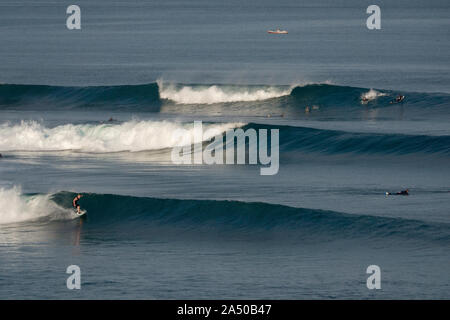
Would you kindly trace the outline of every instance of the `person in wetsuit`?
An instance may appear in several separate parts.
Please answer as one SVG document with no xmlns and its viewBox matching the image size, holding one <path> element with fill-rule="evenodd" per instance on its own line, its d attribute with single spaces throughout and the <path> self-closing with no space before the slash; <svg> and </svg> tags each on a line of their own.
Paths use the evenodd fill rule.
<svg viewBox="0 0 450 320">
<path fill-rule="evenodd" d="M 77 209 L 77 213 L 80 214 L 80 209 L 81 211 L 80 207 L 79 203 L 78 203 L 80 199 L 82 196 L 83 195 L 79 194 L 73 199 L 73 207 Z"/>
<path fill-rule="evenodd" d="M 396 195 L 409 195 L 409 191 L 407 188 L 406 190 L 402 190 L 402 191 L 396 193 Z"/>
<path fill-rule="evenodd" d="M 399 192 L 393 193 L 387 193 L 387 195 L 409 195 L 409 189 L 406 189 Z"/>
<path fill-rule="evenodd" d="M 390 103 L 392 104 L 393 103 L 398 103 L 402 102 L 405 97 L 406 96 L 400 95 L 396 95 L 398 96 L 394 99 L 396 100 L 392 100 Z"/>
</svg>

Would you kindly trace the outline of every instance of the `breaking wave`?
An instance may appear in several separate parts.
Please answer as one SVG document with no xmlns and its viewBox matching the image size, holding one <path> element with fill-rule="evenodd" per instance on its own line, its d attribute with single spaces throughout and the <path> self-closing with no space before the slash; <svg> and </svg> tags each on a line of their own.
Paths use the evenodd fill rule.
<svg viewBox="0 0 450 320">
<path fill-rule="evenodd" d="M 221 86 L 215 85 L 205 86 L 199 85 L 195 86 L 183 85 L 177 85 L 158 83 L 160 91 L 160 97 L 163 99 L 167 99 L 179 104 L 208 104 L 223 103 L 244 101 L 260 101 L 290 95 L 292 88 L 264 86 Z"/>
<path fill-rule="evenodd" d="M 351 238 L 403 238 L 415 240 L 437 241 L 445 243 L 450 242 L 450 226 L 445 223 L 434 223 L 415 220 L 364 215 L 358 215 L 314 209 L 292 207 L 267 203 L 207 200 L 187 200 L 169 199 L 86 193 L 80 201 L 81 207 L 87 211 L 87 220 L 85 225 L 98 230 L 115 228 L 133 235 L 164 227 L 180 228 L 185 231 L 190 230 L 211 232 L 215 234 L 217 230 L 252 234 L 259 230 L 265 232 L 269 231 L 300 238 L 314 237 Z M 75 217 L 70 205 L 75 193 L 63 191 L 51 194 L 29 196 L 20 194 L 20 190 L 14 188 L 9 190 L 0 189 L 0 201 L 1 207 L 0 223 L 20 222 L 45 217 L 49 220 L 70 220 Z"/>
<path fill-rule="evenodd" d="M 162 106 L 167 104 L 184 105 L 204 105 L 237 103 L 241 101 L 241 105 L 252 105 L 256 104 L 283 112 L 284 108 L 305 110 L 305 106 L 320 105 L 320 110 L 331 108 L 347 108 L 346 111 L 360 110 L 362 97 L 367 99 L 367 108 L 392 107 L 390 103 L 399 93 L 389 90 L 379 90 L 346 86 L 341 86 L 324 83 L 318 84 L 308 84 L 300 86 L 266 85 L 239 85 L 211 84 L 207 85 L 166 83 L 159 81 L 154 83 L 138 85 L 103 86 L 83 87 L 71 87 L 35 85 L 0 84 L 0 109 L 16 108 L 31 110 L 75 109 L 80 108 L 88 109 L 144 111 L 159 112 Z M 415 107 L 422 109 L 432 107 L 439 107 L 442 112 L 448 113 L 449 94 L 412 93 L 402 93 L 406 96 L 404 103 L 409 109 Z"/>
<path fill-rule="evenodd" d="M 164 149 L 189 144 L 200 133 L 193 123 L 182 123 L 163 121 L 143 121 L 134 120 L 116 124 L 71 124 L 61 125 L 50 129 L 37 121 L 23 121 L 19 124 L 13 125 L 7 123 L 0 126 L 0 150 L 5 151 L 52 151 L 75 150 L 85 152 L 107 152 L 136 151 Z M 203 139 L 207 140 L 228 130 L 243 125 L 239 123 L 225 123 L 223 124 L 203 124 Z M 177 135 L 178 130 L 184 130 L 184 135 Z"/>
<path fill-rule="evenodd" d="M 76 216 L 73 210 L 61 206 L 52 201 L 50 194 L 38 195 L 23 195 L 20 188 L 16 187 L 8 189 L 4 188 L 0 188 L 0 224 L 5 224 L 29 221 L 38 220 L 64 220 L 76 218 Z"/>
</svg>

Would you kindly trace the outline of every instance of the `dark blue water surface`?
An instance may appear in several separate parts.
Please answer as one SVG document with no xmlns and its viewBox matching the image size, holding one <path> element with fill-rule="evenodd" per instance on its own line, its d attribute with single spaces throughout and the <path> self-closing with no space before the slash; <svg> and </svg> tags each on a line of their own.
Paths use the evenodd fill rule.
<svg viewBox="0 0 450 320">
<path fill-rule="evenodd" d="M 77 1 L 82 13 L 82 29 L 69 31 L 65 25 L 67 1 L 4 1 L 0 2 L 0 218 L 0 299 L 97 299 L 101 298 L 142 299 L 208 298 L 325 299 L 450 299 L 450 213 L 450 58 L 450 6 L 447 1 L 380 1 L 382 30 L 368 30 L 366 25 L 368 1 L 142 1 Z M 174 164 L 171 159 L 175 131 L 180 128 L 192 133 L 194 120 L 223 134 L 227 129 L 279 130 L 279 172 L 273 176 L 260 175 L 260 165 Z M 82 290 L 67 290 L 65 268 L 75 263 L 82 271 Z M 366 268 L 374 264 L 381 267 L 381 290 L 368 290 Z M 89 212 L 84 220 L 76 217 L 70 203 L 78 192 L 84 193 L 80 205 Z M 288 29 L 288 35 L 268 35 L 267 29 Z M 410 196 L 385 196 L 409 188 Z M 399 94 L 406 96 L 400 104 L 394 101 Z"/>
</svg>

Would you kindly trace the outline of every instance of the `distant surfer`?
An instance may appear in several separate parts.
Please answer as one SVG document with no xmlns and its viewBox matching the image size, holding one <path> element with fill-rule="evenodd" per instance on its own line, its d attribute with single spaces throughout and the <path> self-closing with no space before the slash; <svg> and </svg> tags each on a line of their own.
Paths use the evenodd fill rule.
<svg viewBox="0 0 450 320">
<path fill-rule="evenodd" d="M 111 117 L 107 120 L 100 120 L 100 123 L 110 123 L 118 121 L 112 117 Z"/>
<path fill-rule="evenodd" d="M 392 100 L 390 103 L 392 104 L 393 103 L 399 103 L 403 101 L 405 97 L 406 96 L 400 95 L 396 95 L 398 96 L 394 99 L 396 100 Z"/>
<path fill-rule="evenodd" d="M 409 189 L 407 189 L 394 193 L 392 193 L 386 192 L 386 195 L 409 195 Z"/>
<path fill-rule="evenodd" d="M 79 194 L 73 199 L 73 203 L 72 203 L 74 208 L 76 208 L 78 214 L 80 214 L 81 211 L 79 203 L 78 203 L 79 201 L 82 196 L 83 195 Z"/>
</svg>

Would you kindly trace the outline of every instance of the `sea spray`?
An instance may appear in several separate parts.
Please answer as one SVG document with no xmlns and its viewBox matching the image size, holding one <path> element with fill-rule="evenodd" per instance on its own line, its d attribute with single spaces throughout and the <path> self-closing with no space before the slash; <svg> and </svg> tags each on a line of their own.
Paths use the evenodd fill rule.
<svg viewBox="0 0 450 320">
<path fill-rule="evenodd" d="M 364 93 L 361 95 L 361 99 L 364 101 L 371 101 L 377 98 L 382 96 L 386 96 L 386 94 L 382 92 L 377 91 L 373 89 L 368 90 L 370 91 Z"/>
<path fill-rule="evenodd" d="M 51 220 L 58 220 L 73 219 L 73 212 L 69 209 L 61 207 L 51 200 L 51 194 L 26 196 L 22 194 L 20 186 L 7 189 L 5 188 L 0 188 L 0 224 L 4 224 L 36 220 L 45 218 Z"/>
<path fill-rule="evenodd" d="M 197 86 L 165 84 L 158 82 L 161 98 L 170 100 L 180 104 L 206 104 L 223 103 L 243 101 L 260 101 L 290 95 L 292 88 L 288 87 L 278 87 L 266 86 L 262 87 L 254 86 L 221 86 L 215 85 L 203 86 L 197 85 Z"/>
</svg>

